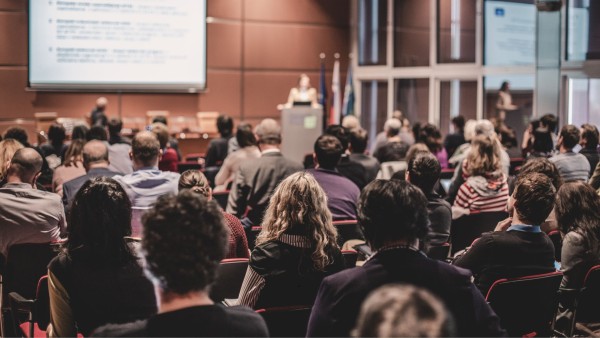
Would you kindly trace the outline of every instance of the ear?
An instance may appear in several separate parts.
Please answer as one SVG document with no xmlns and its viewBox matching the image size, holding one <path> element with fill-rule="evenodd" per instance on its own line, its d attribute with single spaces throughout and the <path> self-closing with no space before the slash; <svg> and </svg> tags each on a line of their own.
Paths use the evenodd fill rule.
<svg viewBox="0 0 600 338">
<path fill-rule="evenodd" d="M 212 189 L 209 188 L 208 192 L 208 196 L 207 198 L 209 201 L 212 200 L 212 193 L 213 195 Z"/>
<path fill-rule="evenodd" d="M 406 181 L 410 183 L 410 174 L 408 170 L 406 170 L 405 173 L 405 181 Z"/>
<path fill-rule="evenodd" d="M 130 149 L 129 153 L 129 157 L 132 162 L 134 159 L 132 151 Z"/>
<path fill-rule="evenodd" d="M 163 151 L 161 148 L 159 151 L 158 159 L 159 163 L 162 158 L 163 156 Z"/>
<path fill-rule="evenodd" d="M 35 190 L 37 182 L 38 179 L 41 175 L 41 171 L 37 173 L 34 177 L 32 181 L 32 186 Z"/>
<path fill-rule="evenodd" d="M 318 161 L 316 154 L 316 153 L 313 152 L 313 156 L 312 154 L 313 160 L 314 165 L 315 163 L 315 168 L 317 168 L 319 164 Z"/>
</svg>

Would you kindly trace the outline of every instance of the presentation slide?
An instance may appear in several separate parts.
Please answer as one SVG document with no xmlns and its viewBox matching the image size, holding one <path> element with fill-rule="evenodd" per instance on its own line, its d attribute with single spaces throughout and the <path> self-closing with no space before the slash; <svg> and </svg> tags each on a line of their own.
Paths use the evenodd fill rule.
<svg viewBox="0 0 600 338">
<path fill-rule="evenodd" d="M 34 89 L 131 90 L 184 91 L 193 92 L 206 88 L 206 0 L 29 0 L 29 86 Z"/>
<path fill-rule="evenodd" d="M 531 65 L 535 63 L 535 39 L 536 17 L 536 8 L 532 1 L 529 3 L 523 3 L 527 1 L 493 1 L 489 0 L 485 2 L 485 12 L 484 16 L 485 26 L 485 64 L 491 66 L 527 65 Z"/>
</svg>

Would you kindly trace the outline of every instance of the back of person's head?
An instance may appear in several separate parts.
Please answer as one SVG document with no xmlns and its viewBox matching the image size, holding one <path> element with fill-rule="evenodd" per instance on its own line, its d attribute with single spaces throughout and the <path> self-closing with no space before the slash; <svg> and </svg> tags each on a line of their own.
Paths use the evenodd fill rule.
<svg viewBox="0 0 600 338">
<path fill-rule="evenodd" d="M 146 212 L 142 219 L 143 226 L 142 249 L 145 260 L 145 268 L 152 281 L 163 293 L 181 295 L 199 291 L 205 291 L 209 285 L 213 283 L 219 263 L 227 254 L 229 233 L 220 210 L 216 202 L 207 200 L 204 196 L 184 189 L 177 196 L 166 195 L 159 198 L 152 209 Z"/>
<path fill-rule="evenodd" d="M 442 138 L 441 133 L 438 128 L 434 125 L 429 123 L 424 125 L 420 128 L 419 134 L 417 139 L 419 143 L 424 143 L 428 147 L 431 152 L 439 152 L 442 148 Z"/>
<path fill-rule="evenodd" d="M 540 118 L 540 122 L 545 126 L 547 127 L 550 132 L 555 133 L 558 126 L 558 119 L 556 115 L 552 114 L 545 114 Z"/>
<path fill-rule="evenodd" d="M 108 127 L 109 135 L 114 136 L 118 136 L 121 132 L 123 125 L 122 121 L 118 118 L 111 118 L 108 123 Z"/>
<path fill-rule="evenodd" d="M 401 240 L 407 241 L 409 243 L 417 239 L 423 239 L 427 233 L 429 222 L 426 197 L 420 189 L 404 181 L 394 180 L 375 180 L 369 184 L 362 190 L 357 208 L 358 220 L 367 241 L 372 249 L 377 250 L 391 243 Z"/>
<path fill-rule="evenodd" d="M 353 337 L 447 337 L 456 335 L 455 324 L 449 312 L 445 307 L 442 301 L 425 289 L 406 284 L 391 284 L 382 286 L 370 293 L 362 304 L 356 326 L 352 333 Z"/>
<path fill-rule="evenodd" d="M 168 121 L 166 117 L 167 116 L 158 115 L 160 116 L 155 116 L 152 121 L 152 124 L 157 123 L 161 123 L 165 125 L 168 125 Z"/>
<path fill-rule="evenodd" d="M 219 115 L 217 119 L 217 128 L 222 137 L 228 137 L 232 135 L 233 131 L 233 119 L 230 117 L 226 115 Z"/>
<path fill-rule="evenodd" d="M 425 144 L 421 143 L 416 143 L 409 147 L 409 148 L 406 154 L 406 158 L 405 159 L 407 163 L 408 163 L 415 158 L 418 154 L 425 153 L 431 153 L 429 149 Z"/>
<path fill-rule="evenodd" d="M 81 125 L 76 125 L 73 129 L 71 135 L 71 140 L 81 139 L 82 140 L 87 140 L 87 133 L 89 132 L 89 128 L 85 125 L 79 124 Z"/>
<path fill-rule="evenodd" d="M 316 270 L 322 270 L 332 262 L 331 250 L 337 247 L 337 232 L 332 223 L 332 216 L 327 206 L 327 196 L 321 187 L 311 174 L 306 172 L 299 172 L 289 176 L 278 185 L 270 199 L 262 224 L 262 230 L 256 241 L 257 245 L 270 241 L 276 240 L 284 233 L 306 236 L 310 239 L 313 252 L 312 256 Z"/>
<path fill-rule="evenodd" d="M 337 125 L 328 125 L 324 133 L 325 134 L 334 136 L 340 141 L 344 151 L 348 148 L 349 140 L 350 136 L 349 135 L 349 131 L 345 128 L 340 125 L 335 124 Z"/>
<path fill-rule="evenodd" d="M 546 175 L 539 173 L 529 173 L 524 175 L 519 175 L 515 185 L 515 188 L 512 196 L 514 200 L 514 209 L 520 220 L 526 224 L 531 225 L 542 225 L 554 207 L 554 203 L 556 192 L 551 179 Z"/>
<path fill-rule="evenodd" d="M 187 189 L 193 192 L 200 194 L 209 199 L 211 198 L 212 192 L 209 182 L 205 175 L 201 171 L 200 170 L 188 170 L 181 174 L 178 184 L 179 191 Z"/>
<path fill-rule="evenodd" d="M 552 137 L 550 132 L 546 130 L 533 130 L 533 138 L 534 140 L 532 146 L 532 151 L 540 153 L 548 153 L 552 151 L 554 147 Z"/>
<path fill-rule="evenodd" d="M 254 134 L 252 130 L 252 126 L 248 123 L 240 123 L 237 128 L 236 135 L 236 139 L 240 148 L 252 146 L 256 146 L 257 144 L 256 136 Z"/>
<path fill-rule="evenodd" d="M 159 141 L 161 149 L 165 149 L 166 148 L 170 138 L 168 128 L 165 124 L 161 123 L 153 123 L 151 126 L 151 130 L 156 136 Z"/>
<path fill-rule="evenodd" d="M 475 135 L 484 135 L 493 138 L 497 137 L 494 124 L 489 120 L 485 119 L 480 120 L 476 121 L 475 128 Z"/>
<path fill-rule="evenodd" d="M 508 91 L 509 87 L 509 85 L 510 85 L 508 81 L 503 81 L 499 90 L 503 92 Z"/>
<path fill-rule="evenodd" d="M 322 135 L 314 142 L 314 151 L 316 159 L 320 168 L 333 170 L 337 165 L 341 157 L 344 152 L 342 145 L 338 138 L 334 136 L 330 135 Z"/>
<path fill-rule="evenodd" d="M 149 167 L 157 165 L 158 160 L 160 153 L 160 144 L 155 134 L 151 132 L 146 131 L 142 131 L 135 135 L 132 141 L 132 152 L 134 161 L 140 162 L 144 166 Z"/>
<path fill-rule="evenodd" d="M 4 140 L 10 139 L 14 139 L 20 143 L 25 147 L 29 147 L 28 139 L 28 135 L 24 128 L 18 127 L 10 127 L 5 131 L 4 136 Z"/>
<path fill-rule="evenodd" d="M 16 151 L 25 147 L 15 139 L 7 139 L 0 142 L 0 180 L 5 178 L 8 166 Z"/>
<path fill-rule="evenodd" d="M 465 123 L 464 132 L 464 136 L 466 141 L 470 142 L 476 135 L 476 131 L 475 131 L 477 123 L 477 121 L 472 119 L 470 119 Z"/>
<path fill-rule="evenodd" d="M 501 167 L 500 159 L 497 154 L 500 152 L 498 142 L 495 142 L 491 137 L 484 134 L 479 134 L 472 140 L 470 149 L 466 159 L 466 168 L 470 176 L 481 176 L 498 171 Z"/>
<path fill-rule="evenodd" d="M 91 141 L 86 143 L 83 147 L 83 151 L 82 156 L 84 165 L 87 166 L 98 163 L 109 163 L 109 153 L 108 148 L 104 142 L 96 140 Z"/>
<path fill-rule="evenodd" d="M 97 108 L 105 108 L 108 103 L 108 99 L 105 97 L 100 97 L 96 100 L 96 104 Z"/>
<path fill-rule="evenodd" d="M 558 191 L 555 202 L 555 212 L 557 221 L 560 229 L 563 234 L 573 231 L 579 232 L 589 244 L 593 244 L 594 249 L 600 247 L 600 198 L 595 191 L 589 184 L 578 181 L 563 183 Z"/>
<path fill-rule="evenodd" d="M 62 145 L 64 141 L 66 138 L 66 131 L 63 125 L 58 123 L 54 123 L 49 127 L 48 132 L 48 138 L 51 144 L 56 145 Z"/>
<path fill-rule="evenodd" d="M 125 191 L 120 184 L 111 178 L 105 177 L 97 177 L 86 182 L 76 194 L 71 207 L 68 225 L 69 235 L 66 247 L 66 252 L 73 257 L 74 251 L 85 252 L 87 262 L 96 265 L 120 265 L 134 258 L 131 250 L 128 246 L 125 237 L 131 235 L 131 203 Z"/>
<path fill-rule="evenodd" d="M 543 174 L 550 178 L 555 189 L 558 190 L 562 184 L 562 178 L 556 166 L 546 158 L 539 157 L 535 158 L 528 159 L 520 169 L 519 172 L 519 177 L 531 173 L 538 173 Z"/>
<path fill-rule="evenodd" d="M 356 153 L 361 154 L 365 153 L 367 147 L 368 141 L 368 135 L 367 131 L 361 128 L 357 128 L 350 132 L 349 142 L 352 153 Z"/>
<path fill-rule="evenodd" d="M 570 150 L 576 146 L 579 142 L 580 138 L 580 130 L 574 125 L 564 125 L 561 129 L 559 136 L 562 140 L 562 146 L 568 150 Z"/>
<path fill-rule="evenodd" d="M 351 132 L 353 130 L 361 128 L 360 122 L 358 118 L 356 116 L 352 115 L 346 115 L 342 120 L 342 127 Z"/>
<path fill-rule="evenodd" d="M 585 140 L 585 148 L 587 149 L 596 150 L 598 146 L 599 140 L 599 132 L 596 126 L 591 124 L 586 123 L 581 126 L 581 141 Z"/>
<path fill-rule="evenodd" d="M 273 119 L 268 118 L 263 120 L 255 127 L 255 133 L 258 139 L 258 143 L 260 144 L 277 145 L 281 144 L 281 128 L 279 124 Z"/>
<path fill-rule="evenodd" d="M 400 132 L 402 127 L 402 123 L 399 119 L 393 118 L 389 118 L 384 124 L 384 132 L 385 130 L 388 137 L 392 137 L 398 135 Z"/>
<path fill-rule="evenodd" d="M 40 173 L 43 164 L 43 160 L 40 154 L 34 148 L 23 148 L 16 150 L 11 160 L 7 173 L 8 176 L 13 176 L 19 177 L 20 181 L 27 183 L 33 182 L 35 177 Z"/>
<path fill-rule="evenodd" d="M 441 165 L 435 156 L 430 153 L 420 153 L 408 163 L 409 182 L 418 187 L 426 194 L 431 193 L 440 177 L 441 171 Z"/>
<path fill-rule="evenodd" d="M 94 140 L 107 141 L 108 139 L 106 128 L 100 125 L 95 125 L 90 128 L 86 135 L 86 140 L 89 141 Z"/>
<path fill-rule="evenodd" d="M 455 126 L 455 132 L 462 133 L 464 129 L 465 125 L 465 120 L 464 116 L 460 115 L 456 116 L 451 120 L 452 124 Z"/>
<path fill-rule="evenodd" d="M 83 140 L 78 139 L 72 141 L 68 147 L 64 155 L 63 164 L 65 167 L 78 166 L 78 163 L 83 161 L 83 149 L 86 142 Z"/>
</svg>

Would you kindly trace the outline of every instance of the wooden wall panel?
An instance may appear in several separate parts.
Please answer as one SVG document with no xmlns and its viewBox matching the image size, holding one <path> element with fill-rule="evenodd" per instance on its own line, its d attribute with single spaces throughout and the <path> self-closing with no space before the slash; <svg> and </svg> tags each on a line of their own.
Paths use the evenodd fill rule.
<svg viewBox="0 0 600 338">
<path fill-rule="evenodd" d="M 241 75 L 239 71 L 209 71 L 207 80 L 208 88 L 208 93 L 200 94 L 199 103 L 199 107 L 198 111 L 218 111 L 226 113 L 233 117 L 241 117 L 241 97 L 240 93 L 241 89 Z"/>
<path fill-rule="evenodd" d="M 328 25 L 336 25 L 347 26 L 349 15 L 349 11 L 348 0 L 330 0 L 324 1 L 302 0 L 287 1 L 277 0 L 253 0 L 247 2 L 245 9 L 245 18 L 250 20 L 280 22 L 313 23 Z"/>
<path fill-rule="evenodd" d="M 26 0 L 0 0 L 0 10 L 5 11 L 26 11 L 28 1 Z"/>
<path fill-rule="evenodd" d="M 221 18 L 228 19 L 241 19 L 242 11 L 242 0 L 207 0 L 207 15 L 211 17 Z"/>
<path fill-rule="evenodd" d="M 35 98 L 35 93 L 26 91 L 27 81 L 27 69 L 24 67 L 14 67 L 12 68 L 0 68 L 0 117 L 5 118 L 20 118 L 33 116 L 32 102 Z"/>
<path fill-rule="evenodd" d="M 0 65 L 27 65 L 28 55 L 27 49 L 28 39 L 27 14 L 24 12 L 10 12 L 0 12 L 0 47 Z"/>
<path fill-rule="evenodd" d="M 207 25 L 207 68 L 241 68 L 241 24 L 238 22 L 227 22 L 223 23 L 219 22 L 215 22 Z"/>
</svg>

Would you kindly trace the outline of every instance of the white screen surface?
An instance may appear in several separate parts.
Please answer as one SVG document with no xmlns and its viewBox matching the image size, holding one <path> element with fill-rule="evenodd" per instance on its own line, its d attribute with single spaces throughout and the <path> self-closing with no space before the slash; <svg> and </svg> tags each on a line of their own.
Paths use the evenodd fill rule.
<svg viewBox="0 0 600 338">
<path fill-rule="evenodd" d="M 29 0 L 29 83 L 31 88 L 50 89 L 77 89 L 195 91 L 206 87 L 206 0 Z"/>
</svg>

